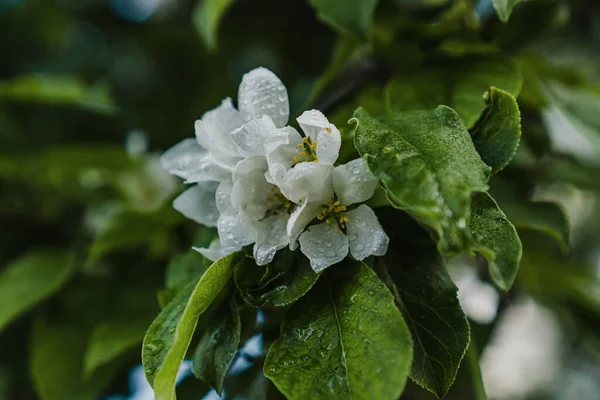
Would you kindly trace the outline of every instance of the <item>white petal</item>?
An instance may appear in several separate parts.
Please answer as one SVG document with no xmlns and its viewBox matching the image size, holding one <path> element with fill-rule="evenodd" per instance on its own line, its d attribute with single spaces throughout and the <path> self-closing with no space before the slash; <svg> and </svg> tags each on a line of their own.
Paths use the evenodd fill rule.
<svg viewBox="0 0 600 400">
<path fill-rule="evenodd" d="M 275 133 L 277 128 L 269 116 L 265 115 L 262 117 L 257 119 L 253 119 L 231 132 L 232 141 L 237 146 L 239 153 L 246 157 L 261 156 L 265 155 L 264 147 L 269 137 Z"/>
<path fill-rule="evenodd" d="M 347 256 L 349 247 L 348 240 L 345 234 L 338 230 L 337 224 L 330 224 L 322 223 L 317 225 L 311 226 L 300 236 L 299 240 L 302 252 L 309 258 L 311 267 L 317 273 L 332 265 L 340 262 Z"/>
<path fill-rule="evenodd" d="M 305 111 L 302 115 L 297 118 L 297 122 L 298 122 L 305 135 L 315 140 L 317 140 L 318 135 L 321 130 L 331 127 L 332 125 L 328 120 L 323 114 L 323 113 L 317 110 L 311 110 L 309 111 Z"/>
<path fill-rule="evenodd" d="M 198 160 L 195 169 L 189 171 L 187 174 L 185 183 L 194 183 L 204 181 L 220 181 L 230 179 L 232 174 L 231 172 L 216 163 L 211 154 L 208 154 Z"/>
<path fill-rule="evenodd" d="M 218 107 L 205 113 L 201 118 L 195 122 L 195 130 L 198 143 L 210 151 L 214 158 L 230 164 L 227 159 L 239 156 L 236 147 L 231 139 L 231 132 L 239 127 L 245 122 L 241 113 L 233 107 L 232 99 L 228 98 L 223 100 L 222 104 Z"/>
<path fill-rule="evenodd" d="M 255 221 L 264 218 L 269 206 L 267 198 L 269 197 L 271 185 L 266 181 L 263 172 L 254 172 L 235 182 L 234 182 L 231 195 L 231 201 L 234 208 L 243 213 L 249 218 Z"/>
<path fill-rule="evenodd" d="M 271 262 L 277 251 L 288 245 L 288 239 L 286 231 L 286 227 L 289 217 L 287 216 L 271 216 L 255 223 L 256 237 L 256 242 L 254 246 L 254 255 L 257 265 L 265 265 Z"/>
<path fill-rule="evenodd" d="M 220 214 L 228 213 L 232 212 L 233 208 L 231 201 L 231 194 L 233 186 L 233 182 L 226 180 L 220 183 L 216 190 L 215 198 L 216 200 L 216 206 Z"/>
<path fill-rule="evenodd" d="M 254 172 L 258 172 L 263 173 L 267 170 L 267 161 L 265 157 L 261 156 L 254 157 L 246 158 L 237 163 L 234 170 L 233 175 L 233 181 L 236 181 Z"/>
<path fill-rule="evenodd" d="M 340 166 L 335 167 L 333 171 L 333 187 L 338 199 L 342 204 L 347 206 L 353 204 L 363 202 L 372 197 L 378 184 L 378 180 L 371 172 L 368 167 L 367 161 L 362 158 L 358 158 Z"/>
<path fill-rule="evenodd" d="M 354 258 L 358 260 L 362 260 L 370 255 L 383 256 L 387 251 L 389 239 L 378 220 L 372 209 L 365 205 L 362 205 L 357 208 L 344 214 L 350 219 L 346 223 L 346 233 L 348 237 L 351 253 Z"/>
<path fill-rule="evenodd" d="M 272 152 L 276 150 L 279 146 L 286 145 L 293 146 L 294 150 L 297 151 L 297 144 L 302 143 L 302 138 L 298 131 L 292 127 L 287 126 L 278 129 L 271 133 L 264 145 L 264 150 L 266 155 L 268 155 Z M 293 155 L 291 159 L 293 162 Z"/>
<path fill-rule="evenodd" d="M 333 165 L 337 160 L 341 146 L 341 135 L 338 129 L 333 124 L 330 127 L 320 131 L 317 137 L 317 143 L 316 152 L 319 163 Z"/>
<path fill-rule="evenodd" d="M 302 144 L 302 138 L 296 130 L 290 127 L 290 129 L 287 129 L 285 140 L 280 141 L 266 146 L 267 162 L 269 170 L 268 181 L 273 183 L 280 187 L 287 185 L 288 176 L 287 172 L 295 163 L 294 159 L 299 153 L 298 144 Z"/>
<path fill-rule="evenodd" d="M 241 250 L 241 248 L 235 247 L 222 247 L 220 241 L 217 239 L 212 242 L 208 248 L 191 247 L 192 249 L 198 252 L 202 255 L 209 260 L 214 262 L 228 255 Z"/>
<path fill-rule="evenodd" d="M 287 183 L 281 186 L 280 189 L 286 198 L 296 203 L 300 203 L 305 198 L 309 195 L 315 201 L 327 202 L 333 195 L 332 178 L 332 173 L 333 167 L 315 162 L 303 162 L 296 165 L 288 171 Z"/>
<path fill-rule="evenodd" d="M 253 118 L 259 118 L 267 114 L 271 118 L 277 127 L 282 127 L 287 124 L 289 116 L 289 106 L 287 90 L 279 78 L 274 73 L 263 67 L 252 70 L 244 75 L 238 91 L 238 104 L 241 111 Z"/>
<path fill-rule="evenodd" d="M 295 250 L 298 246 L 298 239 L 308 224 L 317 217 L 321 210 L 321 202 L 312 202 L 309 196 L 303 204 L 294 211 L 290 217 L 286 228 L 291 250 Z"/>
<path fill-rule="evenodd" d="M 192 138 L 188 138 L 181 141 L 163 153 L 160 159 L 161 167 L 170 174 L 178 176 L 185 179 L 189 174 L 195 170 L 201 161 L 208 153 L 208 151 L 197 143 L 195 139 Z"/>
<path fill-rule="evenodd" d="M 236 247 L 240 248 L 255 242 L 255 232 L 251 220 L 241 213 L 229 213 L 227 214 L 223 214 L 218 218 L 217 226 L 221 244 L 224 248 L 231 247 Z"/>
<path fill-rule="evenodd" d="M 199 223 L 208 226 L 215 226 L 219 217 L 219 212 L 216 205 L 215 193 L 218 185 L 216 182 L 203 182 L 186 190 L 173 201 L 173 205 L 174 209 L 182 214 L 186 217 Z"/>
</svg>

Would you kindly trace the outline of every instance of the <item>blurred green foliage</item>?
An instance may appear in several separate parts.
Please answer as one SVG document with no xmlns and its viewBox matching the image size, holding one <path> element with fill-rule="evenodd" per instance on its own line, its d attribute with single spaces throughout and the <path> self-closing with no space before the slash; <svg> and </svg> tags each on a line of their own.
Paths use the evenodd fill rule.
<svg viewBox="0 0 600 400">
<path fill-rule="evenodd" d="M 359 105 L 374 116 L 393 111 L 433 108 L 441 103 L 454 107 L 468 129 L 474 128 L 482 148 L 495 137 L 499 119 L 518 102 L 521 131 L 502 132 L 522 141 L 511 164 L 497 160 L 489 190 L 523 240 L 523 257 L 513 290 L 501 298 L 500 313 L 519 295 L 532 296 L 558 314 L 567 334 L 567 348 L 583 341 L 596 349 L 600 343 L 600 5 L 596 0 L 532 0 L 526 2 L 491 0 L 310 0 L 156 0 L 151 10 L 128 0 L 0 0 L 0 187 L 0 399 L 91 399 L 114 393 L 127 393 L 127 372 L 141 361 L 140 350 L 145 331 L 164 305 L 205 270 L 201 255 L 187 255 L 191 246 L 208 243 L 215 233 L 183 219 L 170 206 L 182 185 L 159 170 L 157 154 L 193 132 L 193 121 L 227 95 L 232 97 L 242 74 L 259 65 L 275 71 L 289 89 L 293 118 L 307 108 L 320 108 L 340 127 L 344 140 L 340 161 L 356 156 L 349 120 Z M 243 390 L 257 398 L 280 395 L 259 373 L 264 355 L 243 375 L 225 378 L 225 390 L 232 395 Z M 482 399 L 467 368 L 461 369 L 448 399 Z M 274 312 L 263 331 L 265 349 L 277 337 L 282 316 Z M 472 323 L 472 341 L 480 350 L 485 347 L 493 327 Z M 410 382 L 402 399 L 428 399 L 432 395 Z M 497 279 L 480 257 L 475 268 L 484 280 Z M 191 398 L 199 398 L 208 388 L 200 383 L 191 387 Z M 248 339 L 243 318 L 247 310 L 240 310 L 242 343 Z M 277 281 L 277 290 L 304 291 Z M 447 287 L 453 288 L 443 272 L 438 272 Z M 438 392 L 443 393 L 450 385 L 444 380 Z M 492 251 L 483 253 L 493 267 Z M 540 398 L 553 398 L 553 387 Z M 191 332 L 185 340 L 200 342 Z"/>
</svg>

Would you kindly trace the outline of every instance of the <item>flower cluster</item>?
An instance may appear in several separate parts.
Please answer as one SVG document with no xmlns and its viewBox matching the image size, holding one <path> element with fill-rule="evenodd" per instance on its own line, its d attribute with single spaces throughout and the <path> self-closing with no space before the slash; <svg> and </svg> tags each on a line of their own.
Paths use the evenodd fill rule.
<svg viewBox="0 0 600 400">
<path fill-rule="evenodd" d="M 294 250 L 299 246 L 317 272 L 343 260 L 349 251 L 357 261 L 372 255 L 385 255 L 389 240 L 372 210 L 363 203 L 373 195 L 378 182 L 362 158 L 335 167 L 341 145 L 341 133 L 321 112 L 314 110 L 304 112 L 297 120 L 304 136 L 288 124 L 289 110 L 287 90 L 277 76 L 265 68 L 258 68 L 244 75 L 238 91 L 238 110 L 230 98 L 225 99 L 220 106 L 204 114 L 195 124 L 196 138 L 185 139 L 164 153 L 160 161 L 165 170 L 184 179 L 186 183 L 195 184 L 174 200 L 174 208 L 193 221 L 218 228 L 219 238 L 208 247 L 195 249 L 213 261 L 254 243 L 253 252 L 257 265 L 264 265 L 271 262 L 277 251 L 287 246 Z"/>
</svg>

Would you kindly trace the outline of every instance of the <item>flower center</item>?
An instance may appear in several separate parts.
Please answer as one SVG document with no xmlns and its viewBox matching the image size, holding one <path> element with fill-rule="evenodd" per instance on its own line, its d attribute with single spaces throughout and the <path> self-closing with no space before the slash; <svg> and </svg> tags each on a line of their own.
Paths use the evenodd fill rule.
<svg viewBox="0 0 600 400">
<path fill-rule="evenodd" d="M 271 184 L 270 190 L 270 194 L 266 197 L 268 206 L 265 218 L 274 215 L 279 215 L 282 220 L 284 217 L 283 213 L 292 214 L 294 204 L 283 195 L 277 186 Z"/>
<path fill-rule="evenodd" d="M 340 200 L 337 200 L 336 196 L 333 196 L 328 204 L 321 206 L 321 212 L 316 218 L 321 221 L 324 220 L 327 224 L 331 224 L 336 222 L 338 226 L 338 230 L 345 229 L 345 223 L 351 219 L 348 216 L 340 214 L 346 211 L 347 207 L 341 204 Z"/>
<path fill-rule="evenodd" d="M 299 154 L 293 158 L 296 163 L 305 162 L 317 162 L 318 160 L 316 153 L 317 143 L 316 139 L 314 141 L 309 137 L 303 137 L 301 143 L 297 145 Z"/>
</svg>

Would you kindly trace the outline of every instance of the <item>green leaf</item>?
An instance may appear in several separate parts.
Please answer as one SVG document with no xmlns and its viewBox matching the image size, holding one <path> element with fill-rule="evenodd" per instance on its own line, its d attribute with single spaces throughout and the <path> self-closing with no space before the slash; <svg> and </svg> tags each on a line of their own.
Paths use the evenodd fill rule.
<svg viewBox="0 0 600 400">
<path fill-rule="evenodd" d="M 113 307 L 106 316 L 96 325 L 92 331 L 84 358 L 84 377 L 90 377 L 100 367 L 116 359 L 123 354 L 141 345 L 145 333 L 158 311 L 154 299 L 154 290 L 141 290 L 135 287 L 123 286 L 118 289 L 116 294 Z"/>
<path fill-rule="evenodd" d="M 521 117 L 518 105 L 515 98 L 509 93 L 497 88 L 491 87 L 487 95 L 488 109 L 480 122 L 476 125 L 472 134 L 475 146 L 483 161 L 488 165 L 492 167 L 492 174 L 499 172 L 512 160 L 518 148 L 521 135 Z"/>
<path fill-rule="evenodd" d="M 320 275 L 311 270 L 308 259 L 296 253 L 286 250 L 282 250 L 277 253 L 273 262 L 266 266 L 258 266 L 251 262 L 237 264 L 234 273 L 235 282 L 244 301 L 254 307 L 262 307 L 268 305 L 282 307 L 291 304 L 296 301 L 308 292 L 316 282 Z"/>
<path fill-rule="evenodd" d="M 76 106 L 93 111 L 103 113 L 112 113 L 116 111 L 108 89 L 105 85 L 98 85 L 94 87 L 87 87 L 81 79 L 75 76 L 47 75 L 23 75 L 8 81 L 0 82 L 0 102 L 16 101 Z"/>
<path fill-rule="evenodd" d="M 599 166 L 600 162 L 600 94 L 591 90 L 587 90 L 555 82 L 549 82 L 545 87 L 553 105 L 544 110 L 542 114 L 545 127 L 549 135 L 552 149 L 557 153 L 562 153 L 570 155 L 585 165 Z"/>
<path fill-rule="evenodd" d="M 69 251 L 54 249 L 47 249 L 43 250 L 34 250 L 8 264 L 0 273 L 0 327 L 0 331 L 16 318 L 53 294 L 66 284 L 75 272 L 77 265 L 72 255 Z"/>
<path fill-rule="evenodd" d="M 90 379 L 82 380 L 82 359 L 89 334 L 87 329 L 65 323 L 49 322 L 38 317 L 33 325 L 30 349 L 30 370 L 34 386 L 39 397 L 43 400 L 92 400 L 97 398 L 100 391 L 110 380 L 114 372 L 119 372 L 112 369 L 106 369 L 95 374 Z"/>
<path fill-rule="evenodd" d="M 558 243 L 563 253 L 567 253 L 570 239 L 570 225 L 569 218 L 564 208 L 560 204 L 551 202 L 541 201 L 533 201 L 521 195 L 523 189 L 504 180 L 495 179 L 491 187 L 491 194 L 495 200 L 511 222 L 517 228 L 522 228 L 534 230 L 542 233 L 554 239 Z"/>
<path fill-rule="evenodd" d="M 93 242 L 89 251 L 89 256 L 91 260 L 96 260 L 110 253 L 115 251 L 134 248 L 143 245 L 154 245 L 161 242 L 168 242 L 168 233 L 174 226 L 182 220 L 181 215 L 173 210 L 170 204 L 154 212 L 145 212 L 129 209 L 118 208 L 108 216 L 96 233 Z"/>
<path fill-rule="evenodd" d="M 349 33 L 362 38 L 369 37 L 374 11 L 378 0 L 309 0 L 309 2 L 316 10 L 319 18 L 336 29 L 344 33 Z"/>
<path fill-rule="evenodd" d="M 180 292 L 161 312 L 149 328 L 144 339 L 142 353 L 142 361 L 147 379 L 154 389 L 157 400 L 174 399 L 175 393 L 175 380 L 181 363 L 188 349 L 200 315 L 206 311 L 213 301 L 226 286 L 230 279 L 235 265 L 239 260 L 240 255 L 236 253 L 225 257 L 212 264 L 196 284 L 190 285 L 187 289 Z"/>
<path fill-rule="evenodd" d="M 387 86 L 385 94 L 389 112 L 432 109 L 440 105 L 446 105 L 452 108 L 458 113 L 467 129 L 471 129 L 480 118 L 486 109 L 485 95 L 492 86 L 504 90 L 517 98 L 522 85 L 522 75 L 518 63 L 509 58 L 503 59 L 488 58 L 468 63 L 461 63 L 447 69 L 436 68 L 398 75 L 393 78 Z"/>
<path fill-rule="evenodd" d="M 289 400 L 314 398 L 325 399 L 397 399 L 403 390 L 412 360 L 412 343 L 409 332 L 389 290 L 365 264 L 348 261 L 341 265 L 330 268 L 308 296 L 301 298 L 290 310 L 281 326 L 281 337 L 272 344 L 265 362 L 264 373 Z"/>
<path fill-rule="evenodd" d="M 467 131 L 454 111 L 442 105 L 434 110 L 397 113 L 382 118 L 378 121 L 372 118 L 362 109 L 357 110 L 352 121 L 355 125 L 355 145 L 360 155 L 368 161 L 370 169 L 380 180 L 392 205 L 405 211 L 425 225 L 431 227 L 439 239 L 438 246 L 444 254 L 457 254 L 470 247 L 470 235 L 467 227 L 472 192 L 486 191 L 490 168 L 482 162 Z"/>
<path fill-rule="evenodd" d="M 517 274 L 522 253 L 522 245 L 515 228 L 490 195 L 486 193 L 478 193 L 473 196 L 471 220 L 469 226 L 473 235 L 473 250 L 484 256 L 488 262 L 491 279 L 501 290 L 508 291 L 511 287 Z"/>
<path fill-rule="evenodd" d="M 167 267 L 165 277 L 165 284 L 167 289 L 178 291 L 186 287 L 189 283 L 197 280 L 206 270 L 202 255 L 195 251 L 188 251 L 188 252 L 176 255 L 173 257 Z"/>
<path fill-rule="evenodd" d="M 412 334 L 414 346 L 414 358 L 410 374 L 411 379 L 437 396 L 442 397 L 447 393 L 456 378 L 459 367 L 470 342 L 470 329 L 468 321 L 457 299 L 457 288 L 452 281 L 446 269 L 443 259 L 424 230 L 402 213 L 389 209 L 379 211 L 378 216 L 391 240 L 387 254 L 383 257 L 375 259 L 375 269 L 391 290 Z"/>
<path fill-rule="evenodd" d="M 221 312 L 217 312 L 212 322 L 197 347 L 193 359 L 193 369 L 194 375 L 212 387 L 221 395 L 225 376 L 237 352 L 240 343 L 241 333 L 241 325 L 239 312 L 234 300 L 225 306 L 221 308 Z"/>
<path fill-rule="evenodd" d="M 513 8 L 519 3 L 526 0 L 492 0 L 495 9 L 498 16 L 503 22 L 507 22 L 511 13 Z"/>
<path fill-rule="evenodd" d="M 192 22 L 194 27 L 204 42 L 204 43 L 209 50 L 216 50 L 217 46 L 217 36 L 220 23 L 222 19 L 235 0 L 199 0 L 192 14 Z"/>
<path fill-rule="evenodd" d="M 480 356 L 474 342 L 471 342 L 468 349 L 467 354 L 467 358 L 468 366 L 470 370 L 471 379 L 474 393 L 475 393 L 475 400 L 488 400 L 481 372 L 480 361 Z"/>
</svg>

